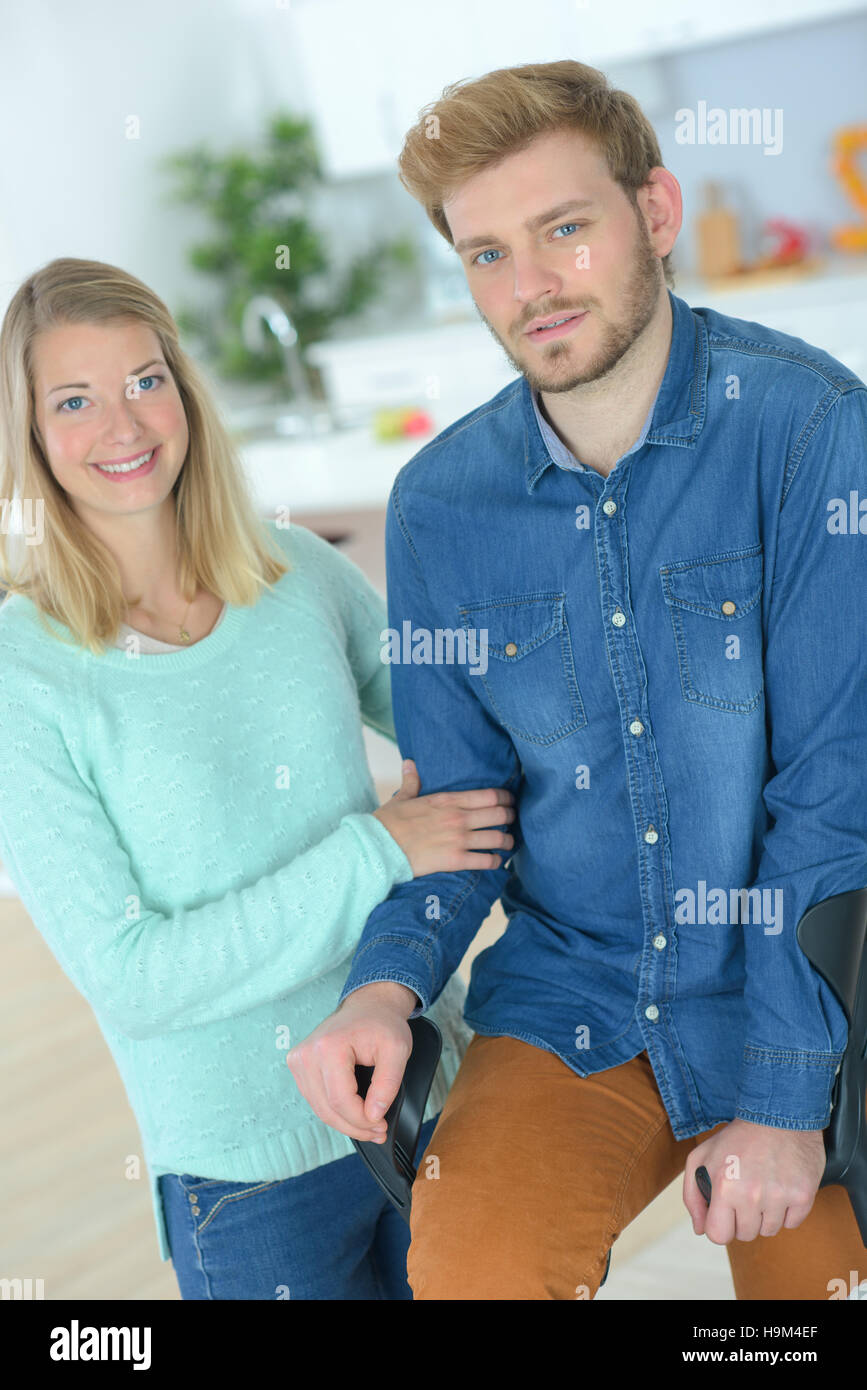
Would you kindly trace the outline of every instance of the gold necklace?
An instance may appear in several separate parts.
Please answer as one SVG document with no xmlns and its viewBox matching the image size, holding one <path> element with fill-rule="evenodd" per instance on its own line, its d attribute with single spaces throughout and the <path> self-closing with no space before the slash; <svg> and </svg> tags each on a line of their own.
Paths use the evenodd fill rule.
<svg viewBox="0 0 867 1390">
<path fill-rule="evenodd" d="M 179 628 L 179 637 L 181 643 L 186 644 L 190 642 L 190 634 L 184 626 L 183 621 Z M 193 600 L 191 600 L 184 615 L 184 620 L 185 622 L 190 607 Z"/>
<path fill-rule="evenodd" d="M 190 600 L 187 606 L 182 622 L 179 627 L 179 642 L 182 644 L 188 644 L 191 639 L 191 635 L 184 625 L 189 610 L 194 600 Z M 127 607 L 127 616 L 129 616 L 129 611 Z"/>
</svg>

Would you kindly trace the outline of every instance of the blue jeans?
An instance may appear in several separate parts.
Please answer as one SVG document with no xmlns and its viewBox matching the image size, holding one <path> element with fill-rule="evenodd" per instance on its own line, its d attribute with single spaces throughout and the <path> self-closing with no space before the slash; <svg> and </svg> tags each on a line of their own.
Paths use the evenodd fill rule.
<svg viewBox="0 0 867 1390">
<path fill-rule="evenodd" d="M 358 1154 L 354 1153 L 290 1179 L 249 1183 L 207 1179 L 189 1174 L 162 1175 L 159 1183 L 174 1268 L 183 1300 L 275 1300 L 279 1298 L 325 1300 L 413 1300 L 405 1269 L 410 1237 L 409 1225 L 386 1197 Z M 438 1116 L 422 1124 L 414 1162 L 418 1162 L 432 1136 Z"/>
</svg>

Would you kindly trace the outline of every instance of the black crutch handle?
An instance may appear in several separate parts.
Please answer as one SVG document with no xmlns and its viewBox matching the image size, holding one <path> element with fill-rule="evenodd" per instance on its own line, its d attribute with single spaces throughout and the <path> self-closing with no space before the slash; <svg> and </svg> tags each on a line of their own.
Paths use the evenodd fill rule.
<svg viewBox="0 0 867 1390">
<path fill-rule="evenodd" d="M 352 1139 L 353 1144 L 386 1195 L 409 1224 L 412 1185 L 416 1175 L 414 1160 L 426 1104 L 441 1053 L 442 1037 L 438 1027 L 430 1018 L 420 1015 L 407 1020 L 413 1036 L 413 1046 L 398 1092 L 384 1117 L 387 1125 L 387 1134 L 384 1143 Z M 359 1096 L 365 1099 L 375 1068 L 358 1064 L 355 1069 Z"/>
</svg>

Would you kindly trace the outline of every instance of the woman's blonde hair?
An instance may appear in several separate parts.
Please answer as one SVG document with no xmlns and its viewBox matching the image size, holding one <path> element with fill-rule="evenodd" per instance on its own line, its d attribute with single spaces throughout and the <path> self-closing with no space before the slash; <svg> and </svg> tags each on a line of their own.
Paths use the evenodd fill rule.
<svg viewBox="0 0 867 1390">
<path fill-rule="evenodd" d="M 180 345 L 177 327 L 166 305 L 141 280 L 112 264 L 64 257 L 42 266 L 22 283 L 9 304 L 0 333 L 0 505 L 5 509 L 14 496 L 43 510 L 41 543 L 22 546 L 23 560 L 16 574 L 11 574 L 7 527 L 0 528 L 0 585 L 31 598 L 47 631 L 65 642 L 45 621 L 46 614 L 68 627 L 76 642 L 98 655 L 115 640 L 127 613 L 119 570 L 111 553 L 75 512 L 46 459 L 34 407 L 34 341 L 40 333 L 64 325 L 136 321 L 153 330 L 180 395 L 189 428 L 189 450 L 173 489 L 177 520 L 179 578 L 184 596 L 191 599 L 200 586 L 232 605 L 248 606 L 292 567 L 268 548 L 272 543 L 265 525 L 258 519 L 237 452 L 212 399 L 207 379 Z"/>
<path fill-rule="evenodd" d="M 478 79 L 453 83 L 444 88 L 441 97 L 423 108 L 416 123 L 407 134 L 398 163 L 400 181 L 424 208 L 432 224 L 451 245 L 455 244 L 442 206 L 464 181 L 480 171 L 521 150 L 542 134 L 569 128 L 589 138 L 605 161 L 611 178 L 620 185 L 638 214 L 636 191 L 645 183 L 652 168 L 663 166 L 655 131 L 633 96 L 610 86 L 604 72 L 571 59 L 495 70 Z M 661 259 L 666 282 L 675 285 L 669 253 Z"/>
</svg>

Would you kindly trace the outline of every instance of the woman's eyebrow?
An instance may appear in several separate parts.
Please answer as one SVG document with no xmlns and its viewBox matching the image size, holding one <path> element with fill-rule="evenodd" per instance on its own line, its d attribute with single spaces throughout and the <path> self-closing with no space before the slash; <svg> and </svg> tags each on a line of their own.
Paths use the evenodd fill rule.
<svg viewBox="0 0 867 1390">
<path fill-rule="evenodd" d="M 51 388 L 46 394 L 46 398 L 57 391 L 67 389 L 90 389 L 90 383 L 79 382 L 77 383 L 69 383 Z M 136 376 L 143 372 L 147 367 L 157 364 L 168 365 L 161 359 L 152 359 L 132 371 L 129 375 Z"/>
</svg>

